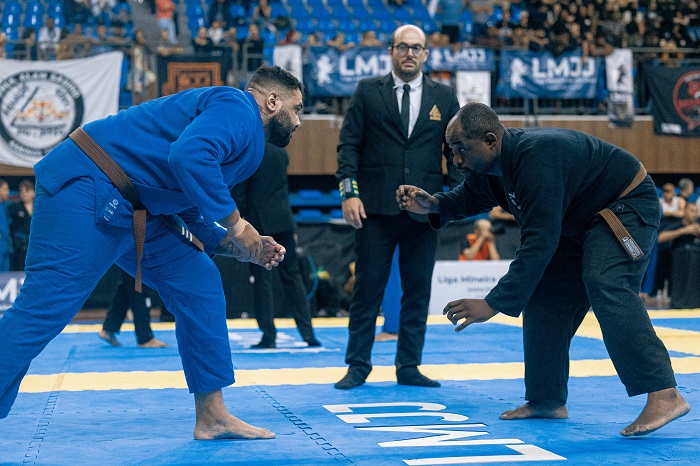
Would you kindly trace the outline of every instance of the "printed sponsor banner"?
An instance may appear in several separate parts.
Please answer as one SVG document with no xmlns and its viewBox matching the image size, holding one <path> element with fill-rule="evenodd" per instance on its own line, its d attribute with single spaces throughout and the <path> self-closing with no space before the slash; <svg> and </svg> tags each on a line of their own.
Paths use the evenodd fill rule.
<svg viewBox="0 0 700 466">
<path fill-rule="evenodd" d="M 630 49 L 616 49 L 613 53 L 605 57 L 606 79 L 607 88 L 609 92 L 608 97 L 608 116 L 612 125 L 620 127 L 630 127 L 633 125 L 635 112 L 633 94 L 634 90 L 633 85 L 633 66 L 632 53 Z"/>
<path fill-rule="evenodd" d="M 122 52 L 111 52 L 83 59 L 46 62 L 42 61 L 25 61 L 0 59 L 0 163 L 20 167 L 31 167 L 72 132 L 76 127 L 118 112 L 119 87 L 123 56 Z"/>
<path fill-rule="evenodd" d="M 343 52 L 331 47 L 309 47 L 304 58 L 303 74 L 305 87 L 309 95 L 315 97 L 345 97 L 352 96 L 357 85 L 361 79 L 381 76 L 389 73 L 392 68 L 391 58 L 384 48 L 368 47 L 355 47 Z"/>
<path fill-rule="evenodd" d="M 460 106 L 466 105 L 471 102 L 478 102 L 486 105 L 491 106 L 491 73 L 488 71 L 459 71 L 455 73 L 456 79 L 456 91 Z"/>
<path fill-rule="evenodd" d="M 431 48 L 428 58 L 424 66 L 424 71 L 448 71 L 452 72 L 461 71 L 496 71 L 495 52 L 490 49 L 466 47 L 456 51 L 451 48 Z"/>
<path fill-rule="evenodd" d="M 391 58 L 385 47 L 356 47 L 343 52 L 331 47 L 310 47 L 304 56 L 303 76 L 306 89 L 310 96 L 319 97 L 347 97 L 353 94 L 357 85 L 361 79 L 382 76 L 388 74 L 392 68 Z M 431 49 L 428 60 L 424 66 L 424 72 L 437 71 L 495 71 L 495 61 L 493 51 L 480 48 L 465 48 L 458 51 L 448 48 Z"/>
<path fill-rule="evenodd" d="M 669 68 L 661 66 L 651 66 L 646 69 L 652 101 L 652 111 L 655 133 L 665 135 L 674 135 L 690 137 L 700 137 L 700 67 L 685 67 Z"/>
<path fill-rule="evenodd" d="M 463 298 L 483 299 L 507 272 L 511 261 L 506 259 L 498 261 L 436 261 L 433 273 L 429 310 L 430 315 L 442 315 L 444 307 L 448 302 Z"/>
<path fill-rule="evenodd" d="M 590 57 L 583 63 L 581 52 L 567 52 L 556 58 L 549 52 L 535 52 L 511 50 L 503 50 L 501 54 L 499 78 L 497 91 L 500 96 L 508 98 L 520 98 L 585 99 L 604 98 L 604 76 L 602 72 L 603 62 L 601 57 Z"/>
<path fill-rule="evenodd" d="M 0 272 L 0 316 L 15 303 L 14 302 L 18 295 L 25 278 L 24 272 Z"/>
</svg>

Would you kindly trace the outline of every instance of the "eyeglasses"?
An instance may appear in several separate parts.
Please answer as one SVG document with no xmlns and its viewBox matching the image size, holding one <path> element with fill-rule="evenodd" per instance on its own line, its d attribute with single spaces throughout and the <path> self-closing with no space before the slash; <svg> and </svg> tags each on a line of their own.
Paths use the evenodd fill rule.
<svg viewBox="0 0 700 466">
<path fill-rule="evenodd" d="M 401 43 L 396 46 L 393 46 L 398 52 L 399 55 L 403 56 L 407 55 L 409 49 L 412 50 L 414 56 L 420 55 L 420 54 L 427 49 L 421 45 L 417 44 L 412 46 L 410 46 L 404 43 Z"/>
</svg>

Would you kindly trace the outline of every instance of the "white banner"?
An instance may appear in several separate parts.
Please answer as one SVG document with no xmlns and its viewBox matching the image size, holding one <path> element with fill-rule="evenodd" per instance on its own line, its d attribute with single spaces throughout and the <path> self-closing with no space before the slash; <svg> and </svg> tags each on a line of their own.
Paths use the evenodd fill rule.
<svg viewBox="0 0 700 466">
<path fill-rule="evenodd" d="M 0 164 L 22 167 L 31 167 L 59 143 L 63 141 L 74 129 L 92 121 L 114 114 L 118 111 L 120 82 L 123 56 L 122 52 L 111 52 L 84 59 L 44 62 L 0 59 Z"/>
<path fill-rule="evenodd" d="M 635 112 L 634 107 L 633 90 L 633 61 L 631 49 L 615 49 L 613 53 L 605 57 L 606 71 L 606 84 L 609 92 L 608 99 L 608 115 L 610 121 L 613 126 L 624 127 L 630 127 L 633 125 Z"/>
<path fill-rule="evenodd" d="M 463 106 L 471 102 L 476 102 L 491 106 L 491 73 L 488 71 L 457 71 L 455 75 L 456 79 L 456 91 L 460 106 Z"/>
<path fill-rule="evenodd" d="M 505 260 L 493 261 L 488 260 L 484 261 L 436 261 L 432 278 L 432 285 L 429 306 L 429 315 L 442 315 L 442 311 L 448 302 L 464 298 L 481 299 L 485 297 L 502 277 L 507 273 L 511 260 Z"/>
<path fill-rule="evenodd" d="M 607 88 L 609 91 L 633 93 L 633 64 L 632 53 L 630 49 L 615 49 L 613 53 L 605 57 L 606 71 L 606 78 Z"/>
<path fill-rule="evenodd" d="M 273 63 L 288 71 L 303 83 L 302 48 L 298 45 L 284 45 L 274 47 L 273 54 Z"/>
</svg>

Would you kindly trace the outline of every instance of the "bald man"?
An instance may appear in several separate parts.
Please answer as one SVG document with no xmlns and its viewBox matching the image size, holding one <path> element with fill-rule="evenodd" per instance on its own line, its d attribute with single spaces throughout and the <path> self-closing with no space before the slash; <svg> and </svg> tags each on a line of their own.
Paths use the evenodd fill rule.
<svg viewBox="0 0 700 466">
<path fill-rule="evenodd" d="M 396 373 L 398 384 L 437 387 L 439 383 L 421 374 L 418 369 L 424 344 L 432 275 L 438 234 L 428 225 L 426 216 L 401 211 L 394 200 L 394 191 L 400 184 L 414 184 L 432 192 L 441 190 L 443 185 L 442 164 L 443 155 L 451 163 L 449 148 L 443 150 L 444 134 L 448 123 L 459 107 L 454 89 L 431 80 L 422 73 L 422 66 L 428 58 L 425 33 L 414 25 L 404 25 L 395 30 L 388 50 L 393 66 L 392 72 L 385 76 L 361 81 L 352 99 L 342 127 L 338 149 L 338 169 L 336 177 L 340 184 L 343 214 L 346 221 L 357 230 L 356 253 L 356 282 L 350 308 L 349 337 L 346 358 L 349 369 L 347 375 L 334 386 L 339 389 L 350 389 L 363 383 L 371 370 L 371 351 L 374 339 L 376 320 L 389 275 L 395 246 L 400 245 L 399 266 L 403 289 L 396 359 Z M 459 177 L 458 171 L 452 170 L 454 184 Z"/>
</svg>

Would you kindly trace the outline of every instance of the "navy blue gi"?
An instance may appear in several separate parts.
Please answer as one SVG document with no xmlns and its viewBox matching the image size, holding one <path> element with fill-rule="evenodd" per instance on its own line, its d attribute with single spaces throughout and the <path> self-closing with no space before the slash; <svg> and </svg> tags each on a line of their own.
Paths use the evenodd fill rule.
<svg viewBox="0 0 700 466">
<path fill-rule="evenodd" d="M 235 212 L 236 206 L 228 191 L 256 170 L 262 159 L 265 141 L 258 105 L 251 94 L 227 86 L 189 90 L 130 108 L 108 118 L 88 124 L 83 128 L 116 162 L 129 175 L 149 213 L 142 266 L 143 281 L 157 291 L 177 320 L 176 335 L 189 391 L 195 393 L 215 391 L 234 382 L 225 311 L 225 300 L 219 271 L 209 256 L 225 236 L 226 230 L 215 222 Z M 0 418 L 6 417 L 16 397 L 20 383 L 31 362 L 77 313 L 102 276 L 114 262 L 134 276 L 137 267 L 132 227 L 132 207 L 102 172 L 69 138 L 35 165 L 37 186 L 24 285 L 14 305 L 0 321 Z M 205 251 L 201 252 L 156 216 L 177 214 L 203 243 Z"/>
<path fill-rule="evenodd" d="M 565 402 L 568 394 L 569 356 L 570 341 L 591 306 L 600 324 L 605 344 L 617 371 L 630 396 L 665 389 L 676 385 L 667 350 L 655 333 L 643 303 L 638 294 L 651 250 L 656 240 L 660 216 L 655 185 L 649 176 L 635 189 L 624 197 L 619 196 L 631 182 L 640 168 L 640 162 L 629 152 L 588 134 L 566 129 L 506 129 L 503 136 L 501 150 L 502 177 L 471 175 L 459 186 L 450 192 L 435 194 L 440 204 L 440 214 L 429 215 L 432 226 L 439 227 L 454 219 L 488 211 L 497 204 L 512 213 L 521 227 L 521 245 L 507 273 L 484 299 L 493 309 L 511 316 L 523 315 L 526 399 L 530 401 L 555 400 Z M 641 259 L 632 261 L 609 227 L 597 213 L 608 206 L 618 217 L 645 254 Z"/>
</svg>

